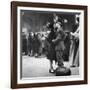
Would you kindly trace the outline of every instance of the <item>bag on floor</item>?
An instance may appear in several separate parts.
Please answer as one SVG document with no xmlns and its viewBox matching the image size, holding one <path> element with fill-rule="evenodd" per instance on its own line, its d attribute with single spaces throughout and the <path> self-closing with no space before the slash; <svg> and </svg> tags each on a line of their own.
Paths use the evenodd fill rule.
<svg viewBox="0 0 90 90">
<path fill-rule="evenodd" d="M 55 76 L 66 76 L 71 75 L 71 70 L 69 68 L 63 67 L 58 67 L 56 70 L 55 74 L 57 75 Z"/>
</svg>

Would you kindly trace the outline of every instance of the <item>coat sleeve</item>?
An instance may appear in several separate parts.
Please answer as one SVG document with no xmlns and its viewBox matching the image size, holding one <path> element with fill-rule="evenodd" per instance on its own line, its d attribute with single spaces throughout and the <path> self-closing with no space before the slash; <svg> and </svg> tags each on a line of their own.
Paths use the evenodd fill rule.
<svg viewBox="0 0 90 90">
<path fill-rule="evenodd" d="M 59 33 L 56 38 L 51 41 L 56 44 L 57 43 L 62 40 L 61 35 Z"/>
</svg>

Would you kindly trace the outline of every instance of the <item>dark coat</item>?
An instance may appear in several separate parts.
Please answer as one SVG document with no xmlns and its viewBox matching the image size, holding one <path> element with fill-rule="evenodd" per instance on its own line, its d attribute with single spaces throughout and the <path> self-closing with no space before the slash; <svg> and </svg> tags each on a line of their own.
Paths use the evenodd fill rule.
<svg viewBox="0 0 90 90">
<path fill-rule="evenodd" d="M 56 37 L 57 38 L 53 39 L 53 42 L 55 46 L 55 51 L 60 50 L 64 51 L 65 49 L 64 41 L 65 37 L 65 35 L 63 31 L 58 31 L 60 32 L 56 32 Z"/>
<path fill-rule="evenodd" d="M 69 54 L 71 41 L 70 40 L 70 33 L 66 32 L 66 36 L 64 41 L 65 47 L 64 53 L 63 56 L 64 60 L 67 61 L 69 60 Z"/>
<path fill-rule="evenodd" d="M 26 53 L 27 53 L 27 39 L 25 34 L 22 34 L 22 51 Z"/>
<path fill-rule="evenodd" d="M 28 48 L 29 50 L 33 49 L 33 37 L 30 35 L 29 34 L 28 41 Z"/>
<path fill-rule="evenodd" d="M 49 60 L 56 60 L 56 57 L 55 46 L 52 41 L 55 37 L 55 34 L 53 30 L 51 30 L 50 34 L 48 36 L 45 41 L 45 43 L 46 55 Z"/>
<path fill-rule="evenodd" d="M 34 53 L 38 53 L 39 52 L 40 44 L 40 40 L 39 40 L 37 35 L 35 35 L 33 39 L 33 47 Z"/>
</svg>

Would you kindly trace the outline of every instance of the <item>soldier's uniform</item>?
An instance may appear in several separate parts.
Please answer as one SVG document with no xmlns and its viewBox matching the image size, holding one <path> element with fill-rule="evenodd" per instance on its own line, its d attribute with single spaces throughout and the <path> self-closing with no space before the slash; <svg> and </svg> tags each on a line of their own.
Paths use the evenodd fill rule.
<svg viewBox="0 0 90 90">
<path fill-rule="evenodd" d="M 55 45 L 56 57 L 58 64 L 58 66 L 63 66 L 63 52 L 65 49 L 64 41 L 65 37 L 65 35 L 64 30 L 63 32 L 61 25 L 60 27 L 60 22 L 56 23 L 56 26 L 54 26 L 56 30 L 56 34 L 55 32 L 56 38 L 51 41 L 55 44 L 53 45 Z"/>
</svg>

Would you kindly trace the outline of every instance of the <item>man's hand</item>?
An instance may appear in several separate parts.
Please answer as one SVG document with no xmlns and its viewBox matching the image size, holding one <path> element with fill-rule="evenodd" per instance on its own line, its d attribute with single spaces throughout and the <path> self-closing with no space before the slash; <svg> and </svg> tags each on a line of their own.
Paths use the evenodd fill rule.
<svg viewBox="0 0 90 90">
<path fill-rule="evenodd" d="M 52 42 L 54 43 L 55 41 L 53 38 Z"/>
</svg>

